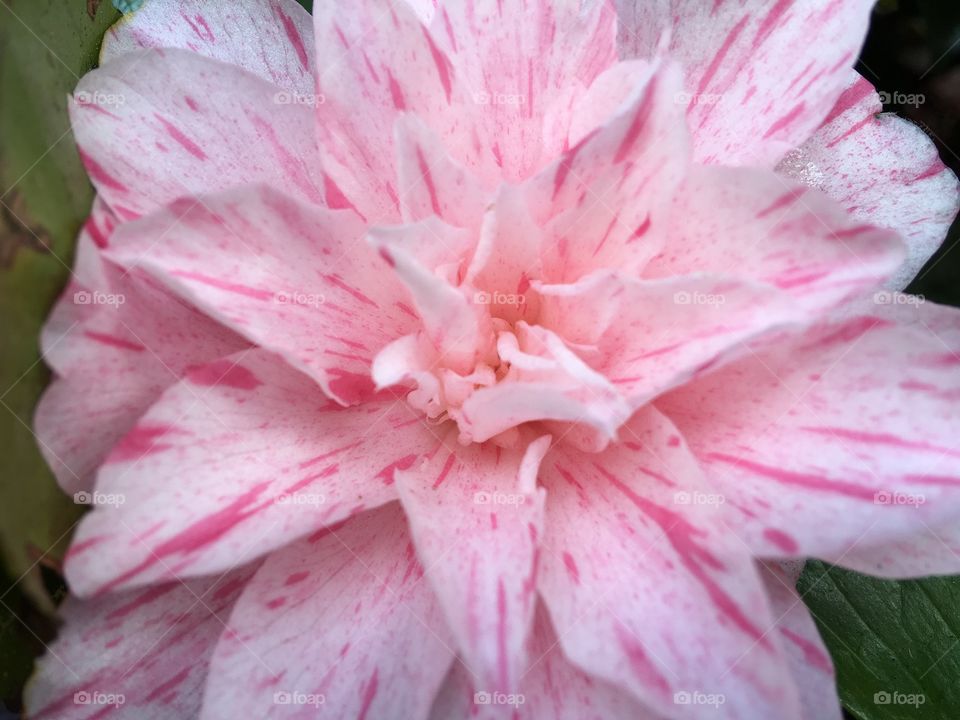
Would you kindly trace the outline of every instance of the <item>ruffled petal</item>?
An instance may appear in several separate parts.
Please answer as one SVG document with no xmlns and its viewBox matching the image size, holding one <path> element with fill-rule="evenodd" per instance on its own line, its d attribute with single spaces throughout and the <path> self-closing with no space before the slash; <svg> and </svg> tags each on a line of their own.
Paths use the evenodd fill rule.
<svg viewBox="0 0 960 720">
<path fill-rule="evenodd" d="M 699 162 L 772 167 L 786 153 L 804 142 L 818 127 L 845 86 L 867 31 L 873 0 L 834 1 L 830 0 L 749 0 L 740 3 L 681 0 L 669 3 L 638 0 L 617 0 L 621 10 L 620 49 L 625 57 L 652 57 L 665 31 L 669 34 L 667 52 L 680 60 L 686 71 L 685 88 L 676 101 L 687 105 L 687 120 L 693 134 L 694 156 Z"/>
<path fill-rule="evenodd" d="M 115 235 L 110 257 L 127 267 L 139 267 L 158 278 L 177 294 L 259 346 L 281 354 L 288 362 L 314 377 L 328 395 L 347 405 L 373 396 L 370 368 L 376 350 L 415 327 L 411 311 L 403 304 L 404 289 L 384 268 L 383 260 L 363 242 L 364 226 L 352 214 L 305 206 L 269 188 L 254 186 L 219 195 L 184 199 L 140 221 L 127 224 Z"/>
<path fill-rule="evenodd" d="M 124 221 L 146 214 L 178 198 L 200 192 L 209 193 L 248 183 L 264 182 L 283 189 L 293 196 L 319 205 L 327 202 L 316 143 L 312 106 L 282 102 L 282 92 L 276 85 L 239 68 L 181 49 L 153 49 L 126 53 L 82 78 L 70 103 L 71 124 L 86 168 L 100 195 Z"/>
<path fill-rule="evenodd" d="M 850 550 L 899 542 L 955 517 L 960 481 L 955 469 L 960 421 L 956 400 L 960 397 L 960 311 L 925 304 L 915 310 L 917 319 L 913 326 L 880 317 L 861 317 L 814 329 L 796 338 L 783 338 L 720 371 L 665 396 L 659 405 L 678 425 L 705 468 L 707 477 L 737 516 L 734 528 L 757 556 L 783 558 L 814 556 L 845 565 L 856 565 Z"/>
<path fill-rule="evenodd" d="M 82 601 L 70 596 L 60 610 L 67 621 L 56 640 L 38 663 L 36 673 L 25 689 L 25 707 L 33 720 L 88 720 L 105 716 L 127 720 L 178 720 L 197 716 L 208 677 L 210 659 L 231 610 L 255 568 L 247 567 L 216 577 L 207 577 L 120 593 L 94 601 Z"/>
<path fill-rule="evenodd" d="M 756 717 L 799 718 L 799 703 L 779 640 L 769 633 L 775 622 L 748 551 L 727 526 L 728 516 L 710 489 L 674 425 L 651 407 L 640 412 L 624 428 L 625 442 L 593 456 L 571 452 L 559 444 L 543 462 L 541 477 L 546 487 L 548 503 L 539 586 L 565 654 L 581 669 L 620 685 L 658 713 L 671 717 L 700 717 L 720 706 L 725 717 Z"/>
<path fill-rule="evenodd" d="M 496 693 L 479 687 L 461 663 L 454 663 L 438 694 L 430 716 L 431 720 L 452 720 L 457 718 L 483 720 L 542 720 L 547 717 L 553 720 L 656 720 L 655 716 L 628 693 L 598 678 L 588 675 L 567 660 L 560 647 L 558 639 L 543 605 L 539 602 L 529 642 L 529 665 L 522 675 L 518 693 Z"/>
<path fill-rule="evenodd" d="M 110 453 L 98 476 L 93 499 L 94 509 L 81 523 L 66 562 L 67 576 L 74 591 L 82 595 L 165 579 L 220 571 L 239 561 L 257 557 L 298 537 L 395 498 L 394 470 L 411 466 L 436 441 L 404 404 L 391 398 L 347 410 L 327 400 L 312 382 L 266 351 L 250 350 L 195 368 L 164 395 Z"/>
<path fill-rule="evenodd" d="M 240 67 L 292 92 L 287 94 L 291 102 L 296 102 L 298 92 L 302 102 L 314 92 L 314 53 L 313 30 L 309 13 L 295 0 L 238 0 L 228 3 L 212 3 L 207 0 L 164 0 L 145 4 L 137 12 L 127 15 L 106 33 L 100 59 L 101 65 L 123 54 L 147 48 L 179 48 Z"/>
<path fill-rule="evenodd" d="M 401 508 L 393 504 L 353 519 L 318 536 L 292 544 L 270 556 L 249 583 L 231 615 L 210 662 L 210 671 L 201 718 L 212 720 L 228 717 L 315 717 L 318 713 L 335 717 L 424 719 L 455 654 L 440 608 L 415 555 Z"/>
<path fill-rule="evenodd" d="M 427 578 L 438 597 L 467 669 L 478 678 L 477 684 L 492 691 L 514 692 L 525 664 L 525 647 L 536 601 L 535 587 L 543 513 L 543 491 L 535 488 L 538 464 L 550 441 L 546 435 L 526 447 L 505 450 L 488 445 L 451 446 L 456 436 L 451 432 L 426 463 L 396 473 L 399 496 L 409 519 L 412 537 Z"/>
<path fill-rule="evenodd" d="M 780 173 L 821 190 L 837 201 L 854 217 L 863 222 L 895 231 L 906 241 L 909 253 L 907 260 L 888 282 L 888 287 L 899 291 L 904 288 L 941 244 L 960 207 L 960 185 L 955 174 L 942 163 L 932 140 L 916 125 L 891 113 L 882 113 L 880 99 L 870 83 L 852 71 L 853 79 L 821 126 L 806 143 L 786 157 L 777 168 Z"/>
<path fill-rule="evenodd" d="M 889 277 L 903 260 L 904 248 L 893 232 L 854 220 L 825 195 L 765 170 L 695 166 L 676 197 L 667 241 L 661 253 L 646 266 L 643 276 L 664 278 L 691 273 L 727 273 L 772 285 L 792 296 L 814 316 L 860 296 Z"/>
<path fill-rule="evenodd" d="M 785 650 L 792 675 L 800 691 L 803 720 L 842 720 L 843 714 L 837 692 L 835 672 L 831 658 L 822 640 L 812 617 L 795 588 L 796 579 L 775 563 L 760 563 L 758 568 L 768 596 L 773 614 L 777 619 L 776 628 Z"/>
</svg>

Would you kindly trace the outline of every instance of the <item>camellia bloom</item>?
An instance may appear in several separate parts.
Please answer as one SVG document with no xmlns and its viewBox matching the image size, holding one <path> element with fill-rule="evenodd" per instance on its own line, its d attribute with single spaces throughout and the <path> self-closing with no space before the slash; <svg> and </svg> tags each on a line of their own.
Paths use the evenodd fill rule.
<svg viewBox="0 0 960 720">
<path fill-rule="evenodd" d="M 68 554 L 66 624 L 27 691 L 31 717 L 230 718 L 235 717 L 430 718 L 840 718 L 831 660 L 780 562 L 813 556 L 883 577 L 955 572 L 958 568 L 960 314 L 898 293 L 938 245 L 957 209 L 957 182 L 922 131 L 880 110 L 874 89 L 852 71 L 871 11 L 866 0 L 624 2 L 511 0 L 317 2 L 312 19 L 293 0 L 152 0 L 106 34 L 101 67 L 82 79 L 71 103 L 72 126 L 98 198 L 80 239 L 74 276 L 42 339 L 56 376 L 35 420 L 44 451 L 66 490 L 93 501 Z"/>
</svg>

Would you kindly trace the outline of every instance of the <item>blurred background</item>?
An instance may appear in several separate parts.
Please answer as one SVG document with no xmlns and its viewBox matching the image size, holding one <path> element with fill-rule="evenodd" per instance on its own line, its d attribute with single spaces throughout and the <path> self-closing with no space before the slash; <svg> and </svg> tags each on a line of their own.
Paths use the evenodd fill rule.
<svg viewBox="0 0 960 720">
<path fill-rule="evenodd" d="M 80 509 L 63 496 L 40 461 L 30 429 L 33 405 L 49 378 L 35 346 L 40 326 L 68 273 L 73 239 L 93 196 L 76 156 L 65 113 L 64 99 L 82 74 L 96 63 L 96 41 L 119 15 L 108 0 L 0 0 L 0 192 L 0 411 L 0 719 L 19 717 L 21 691 L 34 659 L 56 632 L 53 611 L 65 593 L 59 562 Z M 935 142 L 945 163 L 960 175 L 960 3 L 955 0 L 879 0 L 858 70 L 892 101 L 918 95 L 922 100 L 905 105 L 887 104 L 884 108 L 915 121 Z M 960 223 L 955 223 L 946 242 L 908 289 L 936 302 L 960 306 Z M 846 703 L 856 709 L 855 691 L 843 689 L 849 675 L 838 658 L 838 674 Z M 921 584 L 871 582 L 878 592 L 899 592 Z M 895 709 L 871 708 L 870 718 L 900 717 Z M 942 717 L 929 707 L 911 717 Z M 952 579 L 947 591 L 960 592 Z"/>
</svg>

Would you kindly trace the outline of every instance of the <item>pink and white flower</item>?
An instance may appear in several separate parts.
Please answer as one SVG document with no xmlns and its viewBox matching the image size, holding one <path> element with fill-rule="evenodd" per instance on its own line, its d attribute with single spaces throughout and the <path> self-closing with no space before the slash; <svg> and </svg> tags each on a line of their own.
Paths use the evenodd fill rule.
<svg viewBox="0 0 960 720">
<path fill-rule="evenodd" d="M 72 127 L 99 198 L 80 237 L 75 275 L 42 337 L 45 356 L 57 375 L 36 416 L 42 447 L 66 491 L 110 498 L 84 517 L 67 558 L 66 625 L 27 692 L 31 718 L 69 717 L 650 718 L 839 718 L 831 660 L 779 561 L 812 556 L 885 577 L 958 571 L 960 313 L 896 294 L 936 248 L 957 210 L 957 181 L 920 130 L 881 110 L 875 91 L 852 70 L 868 21 L 871 2 L 811 0 L 656 3 L 524 0 L 317 2 L 312 20 L 293 0 L 152 0 L 106 34 L 101 67 L 80 80 L 78 96 L 123 98 L 123 103 L 72 102 Z M 74 302 L 80 291 L 124 297 L 112 305 Z"/>
</svg>

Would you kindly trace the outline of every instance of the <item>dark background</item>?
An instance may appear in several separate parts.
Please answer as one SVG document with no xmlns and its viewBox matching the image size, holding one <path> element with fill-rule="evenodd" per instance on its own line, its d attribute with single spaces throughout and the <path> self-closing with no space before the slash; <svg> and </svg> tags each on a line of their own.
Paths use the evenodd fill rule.
<svg viewBox="0 0 960 720">
<path fill-rule="evenodd" d="M 960 0 L 880 0 L 858 69 L 878 90 L 899 95 L 923 94 L 925 101 L 917 106 L 886 106 L 884 110 L 895 112 L 919 124 L 937 145 L 943 161 L 960 175 Z M 52 622 L 36 609 L 26 597 L 13 589 L 4 599 L 8 611 L 0 614 L 0 720 L 17 717 L 20 690 L 32 666 L 33 657 L 43 651 L 43 641 L 49 641 L 56 632 Z M 960 306 L 960 223 L 955 223 L 944 245 L 921 271 L 909 290 L 936 302 Z M 52 597 L 59 598 L 64 593 L 63 581 L 53 568 L 44 568 L 44 578 Z M 13 582 L 0 568 L 0 586 L 7 589 Z M 310 0 L 300 0 L 308 8 Z"/>
</svg>

